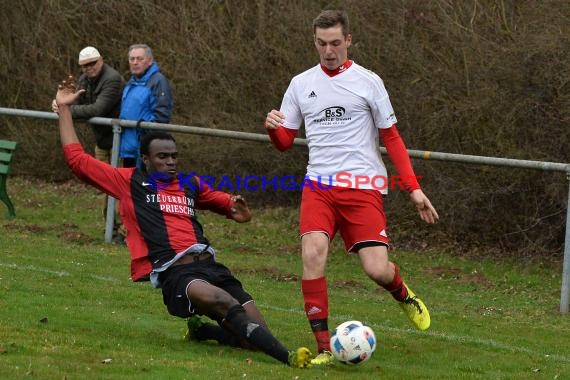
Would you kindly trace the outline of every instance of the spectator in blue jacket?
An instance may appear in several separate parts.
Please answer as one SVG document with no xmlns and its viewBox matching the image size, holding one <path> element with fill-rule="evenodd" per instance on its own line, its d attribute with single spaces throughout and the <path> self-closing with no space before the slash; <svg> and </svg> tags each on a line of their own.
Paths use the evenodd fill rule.
<svg viewBox="0 0 570 380">
<path fill-rule="evenodd" d="M 170 85 L 166 77 L 161 73 L 158 65 L 154 60 L 151 48 L 144 44 L 134 44 L 129 47 L 129 65 L 132 76 L 126 85 L 123 91 L 120 116 L 121 119 L 161 123 L 170 123 L 173 103 Z M 123 161 L 123 167 L 135 167 L 139 158 L 140 140 L 142 131 L 137 128 L 124 128 L 121 137 L 121 143 L 119 154 Z"/>
</svg>

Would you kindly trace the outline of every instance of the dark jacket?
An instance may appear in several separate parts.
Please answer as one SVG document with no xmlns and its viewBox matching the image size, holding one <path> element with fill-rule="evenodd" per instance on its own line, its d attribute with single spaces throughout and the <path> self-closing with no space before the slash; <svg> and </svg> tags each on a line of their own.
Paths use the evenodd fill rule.
<svg viewBox="0 0 570 380">
<path fill-rule="evenodd" d="M 173 105 L 171 89 L 169 82 L 166 78 L 160 71 L 159 67 L 155 61 L 141 77 L 132 76 L 125 86 L 123 92 L 120 118 L 126 120 L 143 121 L 161 123 L 169 123 L 171 116 Z M 137 158 L 139 154 L 139 131 L 134 128 L 124 128 L 121 135 L 120 157 L 127 158 Z"/>
<path fill-rule="evenodd" d="M 118 118 L 120 113 L 122 91 L 124 84 L 124 80 L 118 72 L 107 64 L 104 64 L 98 77 L 92 80 L 84 74 L 78 79 L 78 88 L 86 90 L 71 108 L 72 115 L 74 119 L 88 119 L 95 117 Z M 94 125 L 90 125 L 94 133 L 97 146 L 102 149 L 111 149 L 113 136 L 112 130 L 112 126 Z"/>
</svg>

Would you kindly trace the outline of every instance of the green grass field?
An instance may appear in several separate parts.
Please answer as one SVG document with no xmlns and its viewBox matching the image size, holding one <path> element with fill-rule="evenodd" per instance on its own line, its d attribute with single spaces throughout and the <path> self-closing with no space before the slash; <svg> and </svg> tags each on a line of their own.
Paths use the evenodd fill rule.
<svg viewBox="0 0 570 380">
<path fill-rule="evenodd" d="M 328 368 L 292 369 L 261 353 L 223 347 L 216 344 L 182 341 L 185 321 L 168 315 L 159 292 L 147 283 L 132 283 L 129 278 L 129 257 L 126 247 L 103 244 L 102 198 L 94 190 L 74 182 L 56 185 L 9 178 L 8 189 L 16 206 L 17 218 L 9 220 L 4 216 L 5 206 L 0 207 L 0 379 L 373 379 L 570 379 L 570 320 L 559 313 L 561 263 L 535 259 L 530 261 L 473 259 L 435 252 L 410 252 L 397 250 L 390 255 L 399 264 L 405 280 L 430 308 L 433 326 L 426 333 L 414 330 L 399 307 L 386 292 L 378 289 L 362 273 L 356 257 L 346 257 L 339 241 L 335 241 L 329 258 L 328 277 L 330 292 L 331 326 L 353 318 L 373 326 L 380 343 L 371 360 L 361 366 L 351 367 L 339 364 Z M 277 209 L 273 210 L 254 210 L 254 218 L 249 224 L 238 224 L 209 213 L 200 216 L 208 236 L 218 251 L 218 259 L 233 270 L 256 299 L 272 330 L 290 348 L 305 345 L 314 350 L 314 341 L 302 309 L 299 277 L 301 272 L 296 210 Z"/>
</svg>

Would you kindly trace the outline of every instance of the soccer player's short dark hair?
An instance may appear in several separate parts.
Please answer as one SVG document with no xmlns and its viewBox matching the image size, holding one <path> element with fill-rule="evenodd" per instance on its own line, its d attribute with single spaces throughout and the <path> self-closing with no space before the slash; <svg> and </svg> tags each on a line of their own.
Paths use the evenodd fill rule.
<svg viewBox="0 0 570 380">
<path fill-rule="evenodd" d="M 153 140 L 168 140 L 176 142 L 174 138 L 170 133 L 163 131 L 152 131 L 144 134 L 141 140 L 140 151 L 141 155 L 149 155 L 149 146 Z"/>
<path fill-rule="evenodd" d="M 342 26 L 342 32 L 345 37 L 349 35 L 350 33 L 348 14 L 343 10 L 324 10 L 314 19 L 313 24 L 313 32 L 315 33 L 317 28 L 323 29 L 327 29 L 335 26 L 339 24 Z"/>
</svg>

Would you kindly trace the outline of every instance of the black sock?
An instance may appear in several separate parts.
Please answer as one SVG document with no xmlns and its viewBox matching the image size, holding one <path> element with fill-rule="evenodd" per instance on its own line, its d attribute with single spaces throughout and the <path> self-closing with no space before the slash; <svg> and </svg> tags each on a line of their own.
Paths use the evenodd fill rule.
<svg viewBox="0 0 570 380">
<path fill-rule="evenodd" d="M 198 328 L 195 332 L 195 336 L 198 341 L 213 340 L 217 341 L 220 344 L 229 346 L 234 347 L 241 347 L 240 343 L 237 337 L 232 334 L 228 331 L 217 325 L 211 323 L 207 323 Z"/>
<path fill-rule="evenodd" d="M 314 336 L 317 342 L 318 350 L 319 353 L 325 351 L 331 351 L 330 344 L 330 334 L 328 328 L 328 319 L 319 319 L 317 320 L 309 320 L 310 325 Z"/>
<path fill-rule="evenodd" d="M 266 328 L 253 320 L 247 315 L 244 308 L 240 305 L 235 305 L 229 309 L 225 320 L 236 333 L 251 344 L 265 353 L 282 362 L 288 365 L 288 360 L 289 352 Z"/>
</svg>

